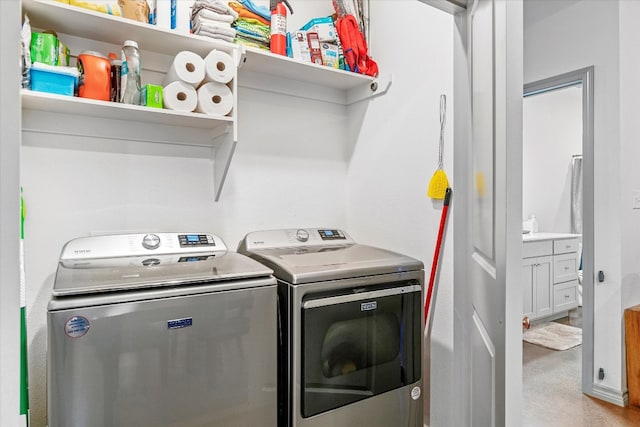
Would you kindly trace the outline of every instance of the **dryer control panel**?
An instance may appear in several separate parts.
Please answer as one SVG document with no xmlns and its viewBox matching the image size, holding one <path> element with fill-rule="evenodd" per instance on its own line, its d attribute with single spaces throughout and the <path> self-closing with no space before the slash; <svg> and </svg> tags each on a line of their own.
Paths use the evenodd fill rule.
<svg viewBox="0 0 640 427">
<path fill-rule="evenodd" d="M 356 242 L 345 232 L 336 228 L 296 228 L 292 229 L 270 230 L 249 233 L 240 243 L 239 252 L 272 248 L 314 246 L 323 246 L 352 245 Z"/>
<path fill-rule="evenodd" d="M 148 233 L 144 234 L 123 234 L 82 237 L 70 241 L 63 247 L 60 259 L 84 259 L 107 258 L 147 255 L 190 254 L 204 252 L 226 252 L 227 248 L 223 241 L 215 235 L 206 233 Z"/>
</svg>

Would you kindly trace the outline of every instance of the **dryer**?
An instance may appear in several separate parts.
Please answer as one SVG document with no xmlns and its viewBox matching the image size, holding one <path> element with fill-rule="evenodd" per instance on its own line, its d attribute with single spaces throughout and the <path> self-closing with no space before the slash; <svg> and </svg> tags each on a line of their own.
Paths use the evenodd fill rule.
<svg viewBox="0 0 640 427">
<path fill-rule="evenodd" d="M 229 251 L 220 237 L 205 233 L 158 233 L 86 237 L 69 241 L 62 250 L 47 315 L 48 337 L 48 423 L 49 427 L 208 426 L 243 427 L 256 424 L 273 427 L 277 426 L 276 403 L 277 285 L 269 268 L 245 256 Z"/>
<path fill-rule="evenodd" d="M 421 261 L 384 249 L 356 243 L 345 231 L 337 229 L 304 228 L 250 232 L 239 245 L 238 252 L 254 258 L 273 270 L 278 281 L 281 333 L 279 345 L 279 426 L 284 427 L 352 427 L 356 425 L 371 427 L 423 427 L 422 361 L 424 269 Z"/>
</svg>

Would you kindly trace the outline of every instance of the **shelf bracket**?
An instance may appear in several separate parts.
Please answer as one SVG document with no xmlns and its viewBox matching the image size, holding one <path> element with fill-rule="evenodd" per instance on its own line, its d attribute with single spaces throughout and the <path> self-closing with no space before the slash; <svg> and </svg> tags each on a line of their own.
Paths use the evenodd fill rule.
<svg viewBox="0 0 640 427">
<path fill-rule="evenodd" d="M 213 163 L 213 174 L 215 197 L 215 202 L 219 201 L 222 189 L 224 185 L 229 168 L 235 149 L 237 142 L 235 135 L 230 126 L 226 133 L 214 135 L 213 137 L 215 144 Z"/>
<path fill-rule="evenodd" d="M 346 105 L 350 105 L 361 101 L 370 99 L 387 93 L 392 83 L 392 74 L 381 74 L 380 76 L 368 84 L 355 87 L 349 90 L 347 94 L 347 100 Z"/>
</svg>

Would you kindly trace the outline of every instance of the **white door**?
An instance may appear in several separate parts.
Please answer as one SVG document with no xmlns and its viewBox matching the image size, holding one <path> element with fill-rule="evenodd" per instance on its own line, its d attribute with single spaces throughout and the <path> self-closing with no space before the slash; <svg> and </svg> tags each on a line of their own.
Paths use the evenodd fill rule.
<svg viewBox="0 0 640 427">
<path fill-rule="evenodd" d="M 456 14 L 454 45 L 455 96 L 454 101 L 455 134 L 453 206 L 454 216 L 454 315 L 454 359 L 456 376 L 454 380 L 455 397 L 460 400 L 454 410 L 455 424 L 469 426 L 518 426 L 521 418 L 522 382 L 521 372 L 522 356 L 521 333 L 522 306 L 521 169 L 522 136 L 523 38 L 522 0 L 469 0 L 465 11 Z"/>
</svg>

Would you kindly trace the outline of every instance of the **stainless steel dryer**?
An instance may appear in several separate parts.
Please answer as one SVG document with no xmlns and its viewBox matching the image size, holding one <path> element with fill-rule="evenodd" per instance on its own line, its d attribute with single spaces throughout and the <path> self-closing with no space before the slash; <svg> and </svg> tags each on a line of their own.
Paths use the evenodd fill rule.
<svg viewBox="0 0 640 427">
<path fill-rule="evenodd" d="M 48 309 L 48 427 L 212 426 L 241 427 L 256 425 L 275 427 L 277 423 L 276 367 L 277 315 L 276 283 L 269 268 L 245 256 L 228 251 L 221 239 L 214 235 L 199 233 L 161 233 L 155 234 L 116 235 L 81 238 L 70 241 L 63 248 Z"/>
<path fill-rule="evenodd" d="M 282 339 L 279 346 L 279 426 L 284 427 L 419 427 L 423 427 L 422 380 L 422 343 L 424 271 L 421 261 L 383 249 L 358 244 L 343 231 L 335 229 L 286 229 L 249 233 L 240 244 L 238 250 L 273 269 L 278 282 Z"/>
</svg>

